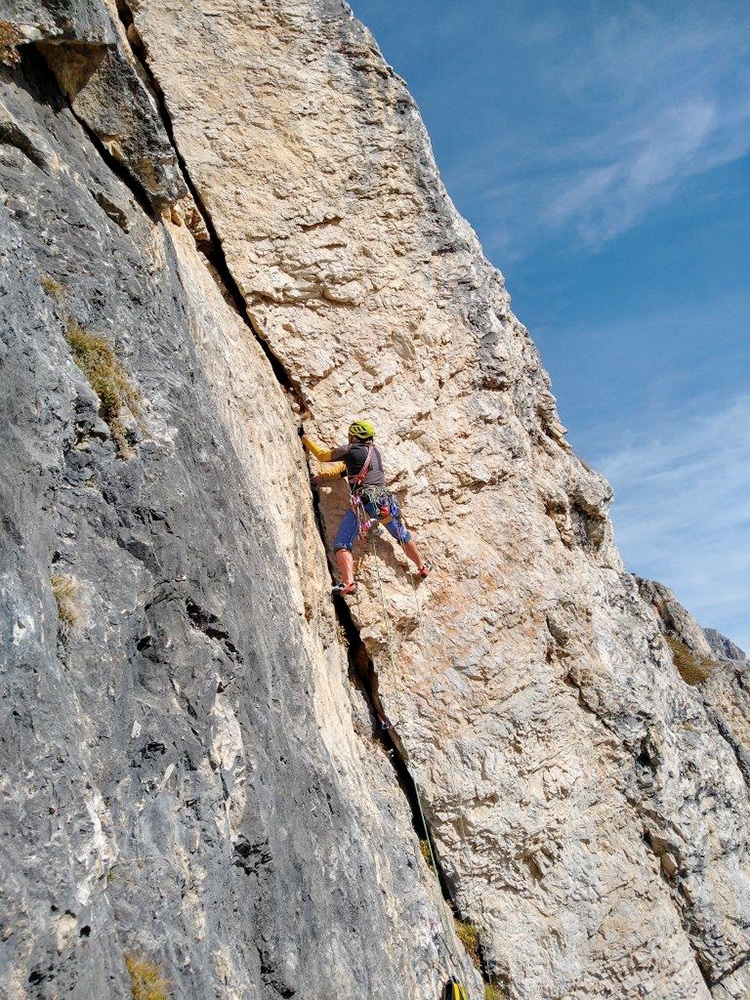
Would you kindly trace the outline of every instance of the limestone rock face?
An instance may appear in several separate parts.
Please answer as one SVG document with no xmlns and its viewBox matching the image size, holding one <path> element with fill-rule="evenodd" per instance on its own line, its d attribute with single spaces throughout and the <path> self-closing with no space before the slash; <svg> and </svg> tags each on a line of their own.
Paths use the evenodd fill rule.
<svg viewBox="0 0 750 1000">
<path fill-rule="evenodd" d="M 127 997 L 126 956 L 144 956 L 165 968 L 176 997 L 433 998 L 450 971 L 480 1000 L 483 987 L 451 930 L 451 914 L 418 850 L 413 817 L 360 686 L 392 725 L 392 757 L 403 757 L 417 786 L 453 909 L 479 930 L 485 975 L 501 996 L 518 1000 L 745 997 L 750 984 L 750 820 L 739 673 L 708 697 L 715 675 L 686 684 L 657 614 L 619 558 L 607 514 L 611 488 L 571 454 L 537 350 L 512 311 L 503 281 L 444 192 L 415 103 L 346 5 L 334 0 L 134 0 L 117 14 L 89 0 L 79 23 L 110 25 L 104 45 L 115 83 L 95 89 L 85 118 L 77 93 L 60 94 L 67 70 L 31 32 L 21 65 L 3 72 L 5 128 L 0 148 L 3 254 L 2 642 L 6 690 L 0 736 L 7 766 L 0 805 L 9 876 L 1 886 L 0 975 L 10 997 Z M 359 594 L 337 620 L 328 598 L 327 568 L 297 433 L 300 409 L 304 428 L 333 445 L 358 414 L 374 419 L 392 486 L 436 571 L 418 585 L 388 537 L 374 537 L 358 551 Z M 114 414 L 83 369 L 85 334 L 111 342 L 134 391 Z M 330 540 L 348 500 L 340 483 L 318 497 L 323 533 Z M 121 159 L 90 142 L 74 111 L 103 144 L 93 119 L 127 138 Z M 26 24 L 44 24 L 48 6 L 24 0 Z M 680 618 L 699 656 L 713 656 Z M 135 78 L 145 98 L 122 102 Z"/>
<path fill-rule="evenodd" d="M 715 630 L 701 628 L 697 621 L 681 604 L 673 592 L 661 584 L 635 577 L 640 592 L 655 614 L 657 622 L 672 651 L 675 664 L 685 681 L 695 687 L 716 727 L 735 752 L 737 763 L 746 781 L 750 784 L 750 664 L 740 648 Z"/>
<path fill-rule="evenodd" d="M 450 967 L 478 994 L 478 978 L 449 930 L 437 884 L 422 860 L 408 805 L 361 693 L 349 682 L 347 656 L 328 595 L 328 574 L 291 405 L 250 328 L 226 300 L 187 229 L 154 221 L 103 159 L 61 99 L 54 78 L 37 51 L 26 49 L 22 63 L 3 78 L 4 111 L 28 144 L 0 143 L 0 382 L 0 649 L 2 653 L 0 824 L 0 995 L 9 1000 L 116 1000 L 135 997 L 125 960 L 162 971 L 173 998 L 388 997 L 394 981 L 409 997 L 433 998 L 445 973 L 444 953 L 455 955 Z M 108 387 L 86 363 L 104 339 L 116 360 L 133 390 L 115 416 L 102 404 Z"/>
<path fill-rule="evenodd" d="M 657 626 L 617 556 L 606 512 L 610 488 L 571 456 L 534 344 L 511 312 L 502 277 L 486 263 L 472 231 L 456 214 L 439 181 L 423 126 L 403 84 L 383 62 L 369 33 L 340 4 L 297 0 L 214 4 L 209 18 L 196 3 L 139 1 L 133 8 L 135 23 L 170 112 L 177 144 L 220 236 L 229 265 L 259 327 L 308 404 L 307 428 L 338 444 L 350 419 L 362 412 L 375 419 L 395 489 L 422 544 L 439 569 L 414 593 L 401 555 L 379 539 L 361 557 L 363 592 L 351 610 L 376 666 L 381 700 L 426 799 L 439 854 L 460 910 L 478 924 L 493 975 L 512 997 L 634 996 L 697 997 L 744 962 L 748 953 L 747 788 L 732 750 L 675 669 Z M 335 488 L 321 502 L 328 537 L 347 499 Z"/>
</svg>

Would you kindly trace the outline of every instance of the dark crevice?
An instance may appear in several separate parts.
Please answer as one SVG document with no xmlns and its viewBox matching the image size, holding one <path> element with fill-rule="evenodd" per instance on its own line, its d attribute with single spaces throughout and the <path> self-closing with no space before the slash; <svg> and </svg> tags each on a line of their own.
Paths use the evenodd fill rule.
<svg viewBox="0 0 750 1000">
<path fill-rule="evenodd" d="M 709 719 L 713 724 L 719 734 L 733 752 L 738 768 L 746 784 L 750 787 L 750 758 L 741 741 L 736 738 L 720 711 L 714 708 L 704 696 L 703 703 L 704 709 Z"/>
<path fill-rule="evenodd" d="M 423 851 L 425 860 L 437 879 L 443 899 L 453 917 L 461 921 L 460 911 L 455 901 L 451 884 L 443 869 L 430 831 L 423 816 L 417 786 L 405 758 L 405 750 L 397 732 L 397 724 L 387 718 L 379 693 L 379 677 L 346 601 L 341 595 L 334 595 L 333 602 L 337 620 L 344 634 L 348 656 L 350 681 L 361 694 L 368 708 L 372 738 L 389 760 L 398 785 L 409 804 L 413 829 L 421 845 L 429 845 L 429 851 Z M 313 490 L 312 498 L 314 514 L 332 578 L 334 570 L 325 542 L 324 526 L 317 491 Z M 486 984 L 500 982 L 490 971 L 489 957 L 482 951 L 480 942 L 479 947 L 480 965 L 476 967 Z M 448 943 L 448 950 L 455 959 L 452 945 Z"/>
<path fill-rule="evenodd" d="M 138 205 L 150 220 L 156 221 L 156 215 L 147 194 L 128 169 L 111 154 L 98 136 L 75 111 L 71 103 L 62 91 L 55 75 L 39 45 L 30 44 L 23 47 L 21 70 L 32 85 L 44 90 L 50 98 L 41 98 L 57 111 L 62 108 L 66 108 L 84 132 L 109 170 L 126 186 Z M 42 162 L 40 166 L 45 169 Z"/>
<path fill-rule="evenodd" d="M 386 716 L 379 694 L 379 678 L 373 662 L 368 653 L 346 602 L 341 596 L 335 595 L 334 606 L 338 620 L 345 634 L 349 661 L 349 678 L 362 695 L 369 710 L 373 740 L 381 747 L 391 764 L 398 784 L 410 806 L 413 829 L 420 841 L 429 841 L 436 867 L 436 874 L 444 900 L 449 904 L 452 910 L 456 909 L 449 884 L 440 864 L 431 834 L 422 817 L 416 784 L 403 755 L 403 751 L 394 726 Z"/>
<path fill-rule="evenodd" d="M 129 190 L 137 203 L 148 218 L 154 222 L 158 222 L 158 217 L 147 194 L 130 171 L 111 154 L 101 140 L 82 118 L 78 116 L 72 106 L 68 104 L 69 109 L 96 149 L 101 158 L 107 166 Z M 95 194 L 94 199 L 103 207 Z M 121 222 L 117 222 L 117 224 L 123 227 Z"/>
<path fill-rule="evenodd" d="M 13 122 L 0 122 L 0 144 L 11 146 L 16 148 L 32 162 L 39 169 L 44 170 L 46 166 L 45 158 L 35 147 L 30 138 Z"/>
<path fill-rule="evenodd" d="M 209 638 L 222 644 L 224 648 L 231 658 L 241 663 L 243 659 L 235 643 L 230 639 L 228 631 L 219 618 L 203 608 L 190 598 L 186 598 L 185 607 L 188 617 L 195 628 L 202 632 Z"/>
<path fill-rule="evenodd" d="M 164 126 L 180 167 L 185 183 L 206 228 L 208 239 L 196 238 L 196 245 L 202 254 L 224 298 L 242 318 L 262 348 L 280 385 L 294 398 L 302 414 L 307 413 L 307 404 L 302 387 L 288 372 L 250 316 L 245 298 L 228 264 L 219 235 L 204 201 L 192 179 L 186 162 L 177 144 L 164 93 L 149 66 L 146 51 L 138 35 L 132 12 L 126 0 L 117 0 L 118 12 L 134 57 L 140 65 L 155 99 Z M 453 912 L 457 912 L 448 881 L 438 860 L 429 830 L 422 817 L 416 785 L 405 760 L 394 729 L 385 716 L 378 689 L 378 676 L 344 598 L 336 597 L 334 601 L 335 613 L 347 639 L 350 678 L 363 695 L 369 710 L 373 737 L 382 748 L 391 763 L 396 779 L 410 806 L 413 827 L 419 839 L 430 843 L 436 868 L 436 874 L 444 899 Z M 323 525 L 317 497 L 314 493 L 313 502 L 316 521 L 324 544 Z M 341 220 L 330 219 L 321 224 L 335 224 Z M 290 996 L 294 992 L 279 991 L 284 996 Z"/>
<path fill-rule="evenodd" d="M 710 987 L 714 987 L 723 983 L 726 979 L 735 974 L 749 964 L 750 964 L 750 953 L 746 953 L 740 957 L 735 964 L 725 971 L 719 978 L 712 981 L 706 979 L 707 983 Z M 706 978 L 705 973 L 703 978 Z"/>
<path fill-rule="evenodd" d="M 221 240 L 203 198 L 191 177 L 188 166 L 175 138 L 172 122 L 163 90 L 149 67 L 147 54 L 138 34 L 131 9 L 125 0 L 117 0 L 118 14 L 123 25 L 132 54 L 142 71 L 153 96 L 162 122 L 177 159 L 185 184 L 202 219 L 208 238 L 196 237 L 196 247 L 206 260 L 210 271 L 224 299 L 239 315 L 251 331 L 264 353 L 279 384 L 294 398 L 303 415 L 307 410 L 307 404 L 301 384 L 293 378 L 260 331 L 249 313 L 246 300 L 228 264 Z"/>
</svg>

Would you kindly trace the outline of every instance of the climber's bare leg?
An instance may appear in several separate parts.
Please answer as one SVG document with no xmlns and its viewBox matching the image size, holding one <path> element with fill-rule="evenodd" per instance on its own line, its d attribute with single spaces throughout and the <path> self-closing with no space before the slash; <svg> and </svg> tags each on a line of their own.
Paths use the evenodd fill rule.
<svg viewBox="0 0 750 1000">
<path fill-rule="evenodd" d="M 352 554 L 350 550 L 344 548 L 336 550 L 334 558 L 343 584 L 348 587 L 354 583 L 354 563 Z"/>
<path fill-rule="evenodd" d="M 423 570 L 424 564 L 421 556 L 418 551 L 416 544 L 412 538 L 409 541 L 403 544 L 403 549 L 405 553 L 416 566 L 419 571 Z"/>
</svg>

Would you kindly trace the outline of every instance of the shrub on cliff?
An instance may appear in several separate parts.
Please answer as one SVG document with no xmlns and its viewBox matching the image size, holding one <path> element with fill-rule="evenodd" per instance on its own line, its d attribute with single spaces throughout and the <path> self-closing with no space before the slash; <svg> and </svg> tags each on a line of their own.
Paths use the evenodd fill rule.
<svg viewBox="0 0 750 1000">
<path fill-rule="evenodd" d="M 18 64 L 21 58 L 18 46 L 23 40 L 23 36 L 17 27 L 5 21 L 0 21 L 0 62 L 10 66 Z"/>
<path fill-rule="evenodd" d="M 169 1000 L 168 983 L 164 978 L 160 967 L 152 961 L 132 955 L 125 955 L 124 960 L 131 979 L 131 988 L 133 1000 Z"/>
<path fill-rule="evenodd" d="M 83 613 L 80 602 L 80 584 L 73 575 L 61 573 L 54 573 L 51 578 L 51 584 L 57 607 L 59 619 L 62 625 L 69 629 L 74 628 L 80 624 L 83 617 Z"/>
<path fill-rule="evenodd" d="M 65 337 L 71 349 L 74 361 L 84 374 L 99 397 L 101 405 L 101 416 L 109 426 L 120 454 L 126 453 L 128 447 L 125 428 L 120 415 L 123 406 L 128 406 L 132 412 L 137 413 L 138 391 L 132 384 L 127 373 L 118 360 L 111 345 L 105 338 L 89 333 L 73 318 L 69 316 Z"/>
<path fill-rule="evenodd" d="M 467 953 L 477 968 L 481 970 L 481 962 L 479 950 L 479 931 L 477 927 L 469 922 L 454 918 L 456 934 L 459 940 L 464 947 Z"/>
<path fill-rule="evenodd" d="M 711 672 L 718 666 L 717 662 L 709 657 L 697 653 L 675 636 L 667 635 L 666 640 L 672 652 L 674 663 L 684 681 L 692 687 L 705 681 Z"/>
</svg>

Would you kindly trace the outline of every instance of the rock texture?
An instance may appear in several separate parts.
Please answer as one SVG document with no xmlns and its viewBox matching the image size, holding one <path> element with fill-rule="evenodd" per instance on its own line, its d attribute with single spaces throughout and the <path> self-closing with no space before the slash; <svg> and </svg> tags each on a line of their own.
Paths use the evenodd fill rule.
<svg viewBox="0 0 750 1000">
<path fill-rule="evenodd" d="M 748 660 L 747 654 L 738 646 L 715 629 L 707 628 L 704 633 L 711 649 L 715 657 L 720 660 L 726 660 L 742 662 Z"/>
<path fill-rule="evenodd" d="M 40 54 L 28 49 L 20 66 L 4 80 L 4 110 L 18 140 L 0 145 L 2 287 L 1 608 L 3 776 L 0 797 L 3 873 L 0 901 L 0 993 L 11 1000 L 68 996 L 96 1000 L 133 996 L 124 961 L 131 956 L 163 968 L 173 997 L 390 996 L 394 980 L 411 997 L 434 997 L 447 961 L 477 994 L 476 976 L 440 916 L 445 905 L 420 853 L 408 805 L 359 693 L 349 685 L 347 657 L 327 594 L 328 578 L 292 409 L 246 322 L 226 302 L 187 230 L 154 222 L 98 153 L 67 108 Z M 138 414 L 122 413 L 128 444 L 123 454 L 66 342 L 72 326 L 110 341 L 139 394 Z M 60 579 L 72 582 L 72 595 L 57 609 L 53 589 Z"/>
<path fill-rule="evenodd" d="M 618 557 L 607 515 L 610 487 L 572 455 L 535 347 L 513 312 L 503 283 L 443 190 L 415 104 L 366 31 L 339 0 L 139 0 L 112 12 L 90 0 L 59 20 L 60 4 L 24 2 L 22 63 L 5 71 L 0 173 L 3 189 L 3 619 L 5 780 L 0 805 L 9 876 L 2 886 L 1 976 L 10 997 L 127 997 L 126 955 L 143 955 L 165 968 L 175 997 L 433 997 L 449 969 L 468 982 L 471 1000 L 483 990 L 449 927 L 452 918 L 418 849 L 408 800 L 380 743 L 363 693 L 375 699 L 417 784 L 452 905 L 480 931 L 485 973 L 500 996 L 521 1000 L 746 997 L 750 982 L 749 776 L 742 757 L 745 680 L 738 672 L 712 695 L 683 679 L 659 619 Z M 300 408 L 305 428 L 333 444 L 360 412 L 375 419 L 393 485 L 437 571 L 417 587 L 386 537 L 359 553 L 360 595 L 341 616 L 365 692 L 349 679 L 344 639 L 327 597 L 327 569 L 296 431 Z M 73 324 L 112 343 L 140 398 L 112 421 L 70 352 Z M 48 50 L 54 32 L 105 50 L 81 90 L 68 85 L 78 51 Z M 323 535 L 329 539 L 348 500 L 337 485 L 319 497 Z"/>
</svg>

